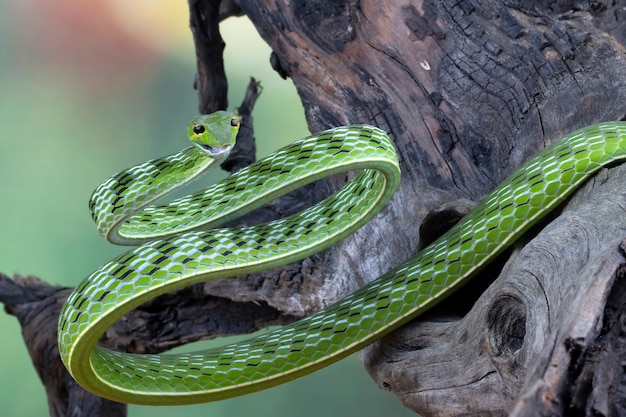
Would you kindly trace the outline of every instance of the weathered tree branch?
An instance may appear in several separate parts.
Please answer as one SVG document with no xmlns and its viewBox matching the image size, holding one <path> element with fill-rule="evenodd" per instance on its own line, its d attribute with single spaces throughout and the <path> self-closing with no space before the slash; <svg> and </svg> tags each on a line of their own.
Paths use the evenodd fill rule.
<svg viewBox="0 0 626 417">
<path fill-rule="evenodd" d="M 329 305 L 403 261 L 450 223 L 532 155 L 570 130 L 598 121 L 620 119 L 626 115 L 626 12 L 618 1 L 506 1 L 484 0 L 308 1 L 272 2 L 189 0 L 198 58 L 197 85 L 201 112 L 226 107 L 218 19 L 231 15 L 247 14 L 273 51 L 272 63 L 279 73 L 295 82 L 312 132 L 340 124 L 371 123 L 391 132 L 401 158 L 403 178 L 399 191 L 380 216 L 332 250 L 288 267 L 240 278 L 207 283 L 152 301 L 106 333 L 104 344 L 132 352 L 158 352 L 189 340 L 253 330 L 268 323 L 284 323 Z M 625 415 L 623 365 L 625 360 L 623 256 L 617 247 L 625 237 L 623 167 L 596 176 L 548 226 L 535 228 L 515 250 L 508 253 L 455 297 L 364 351 L 366 366 L 379 385 L 396 393 L 404 404 L 424 415 L 602 415 Z M 84 398 L 55 362 L 57 311 L 67 292 L 32 281 L 5 281 L 0 281 L 0 297 L 22 323 L 27 346 L 47 388 L 53 415 L 66 415 L 74 406 L 75 415 L 121 415 L 123 406 Z M 304 207 L 346 181 L 339 177 L 315 185 L 245 217 L 241 222 L 263 221 Z M 191 316 L 207 317 L 200 325 L 169 327 L 164 324 Z M 49 330 L 45 344 L 26 330 L 30 322 Z M 95 408 L 84 414 L 75 411 L 88 405 Z M 45 377 L 45 367 L 54 371 Z M 24 292 L 28 297 L 11 297 Z"/>
<path fill-rule="evenodd" d="M 623 180 L 626 170 L 624 165 L 598 174 L 568 203 L 561 215 L 544 228 L 529 242 L 520 242 L 497 278 L 479 298 L 467 314 L 460 316 L 451 313 L 443 306 L 429 316 L 416 321 L 371 346 L 365 353 L 365 362 L 373 378 L 383 387 L 396 393 L 405 405 L 425 415 L 449 416 L 466 415 L 506 415 L 512 408 L 514 416 L 561 415 L 617 415 L 614 408 L 625 405 L 625 396 L 616 392 L 623 374 L 618 358 L 626 352 L 618 348 L 623 329 L 625 286 L 620 280 L 626 270 L 623 241 L 626 237 L 626 191 Z M 463 288 L 457 296 L 467 296 Z"/>
</svg>

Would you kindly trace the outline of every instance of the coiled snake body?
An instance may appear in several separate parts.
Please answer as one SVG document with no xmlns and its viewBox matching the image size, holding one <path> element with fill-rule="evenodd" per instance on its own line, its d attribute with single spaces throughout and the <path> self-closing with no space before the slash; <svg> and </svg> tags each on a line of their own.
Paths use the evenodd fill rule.
<svg viewBox="0 0 626 417">
<path fill-rule="evenodd" d="M 393 144 L 383 130 L 363 125 L 339 127 L 299 140 L 203 191 L 162 206 L 149 206 L 154 200 L 192 179 L 229 155 L 240 123 L 234 114 L 220 112 L 195 118 L 188 129 L 193 146 L 173 155 L 143 163 L 118 174 L 100 185 L 91 197 L 90 210 L 100 232 L 113 243 L 143 245 L 112 260 L 84 280 L 69 297 L 59 318 L 59 348 L 62 360 L 76 381 L 92 393 L 120 402 L 144 404 L 180 404 L 213 401 L 267 388 L 296 378 L 330 364 L 358 350 L 415 317 L 449 295 L 602 166 L 626 158 L 626 122 L 611 122 L 594 125 L 574 132 L 540 153 L 495 189 L 460 222 L 430 246 L 402 264 L 334 305 L 292 324 L 239 343 L 196 353 L 151 355 L 119 353 L 96 346 L 99 339 L 112 324 L 130 310 L 163 293 L 206 280 L 244 274 L 297 261 L 333 245 L 371 219 L 389 200 L 399 184 L 400 171 Z M 254 209 L 294 189 L 328 175 L 355 170 L 360 171 L 347 185 L 321 202 L 300 213 L 265 224 L 232 229 L 212 228 Z"/>
</svg>

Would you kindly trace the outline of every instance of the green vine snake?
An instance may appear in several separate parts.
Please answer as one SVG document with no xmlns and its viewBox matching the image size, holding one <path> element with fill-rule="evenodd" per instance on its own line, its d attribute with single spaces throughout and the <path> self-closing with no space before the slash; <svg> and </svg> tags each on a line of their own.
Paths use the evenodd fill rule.
<svg viewBox="0 0 626 417">
<path fill-rule="evenodd" d="M 392 141 L 381 129 L 364 125 L 339 127 L 299 140 L 255 163 L 206 190 L 175 200 L 167 205 L 150 205 L 158 198 L 204 173 L 209 167 L 224 160 L 234 145 L 239 123 L 237 115 L 221 112 L 196 117 L 187 128 L 192 145 L 176 154 L 137 165 L 110 178 L 95 190 L 90 201 L 90 211 L 101 234 L 114 244 L 141 245 L 102 266 L 77 286 L 66 302 L 59 318 L 59 349 L 62 360 L 73 377 L 84 388 L 103 397 L 126 403 L 170 405 L 213 401 L 264 389 L 299 377 L 326 366 L 358 350 L 430 308 L 464 284 L 471 276 L 519 237 L 529 227 L 573 192 L 587 177 L 609 163 L 626 159 L 626 122 L 611 122 L 594 125 L 571 133 L 535 157 L 496 188 L 461 221 L 431 245 L 406 262 L 338 302 L 304 319 L 245 341 L 205 351 L 183 354 L 129 354 L 104 349 L 96 344 L 107 329 L 130 310 L 163 293 L 206 280 L 244 274 L 297 261 L 336 244 L 373 217 L 387 203 L 399 185 L 400 169 Z M 216 227 L 308 183 L 345 171 L 359 171 L 344 187 L 321 202 L 297 214 L 260 225 L 232 228 Z"/>
</svg>

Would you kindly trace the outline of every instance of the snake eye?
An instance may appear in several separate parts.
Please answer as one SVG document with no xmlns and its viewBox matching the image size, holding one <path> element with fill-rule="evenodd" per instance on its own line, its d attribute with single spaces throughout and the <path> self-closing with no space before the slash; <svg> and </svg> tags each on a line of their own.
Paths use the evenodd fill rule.
<svg viewBox="0 0 626 417">
<path fill-rule="evenodd" d="M 201 134 L 205 132 L 205 128 L 204 126 L 200 124 L 195 124 L 192 129 L 195 134 Z"/>
<path fill-rule="evenodd" d="M 238 127 L 240 123 L 240 121 L 238 117 L 234 116 L 235 117 L 232 117 L 230 121 L 230 125 L 233 127 Z"/>
</svg>

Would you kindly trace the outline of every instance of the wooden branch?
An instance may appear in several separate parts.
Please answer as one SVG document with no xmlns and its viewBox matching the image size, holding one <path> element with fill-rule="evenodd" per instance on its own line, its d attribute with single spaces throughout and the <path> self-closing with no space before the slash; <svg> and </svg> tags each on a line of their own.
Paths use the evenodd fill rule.
<svg viewBox="0 0 626 417">
<path fill-rule="evenodd" d="M 365 366 L 381 387 L 396 393 L 404 405 L 424 415 L 448 416 L 469 415 L 493 416 L 505 415 L 512 409 L 512 416 L 562 415 L 608 416 L 617 415 L 615 409 L 626 404 L 626 393 L 618 391 L 623 371 L 619 361 L 624 358 L 624 339 L 622 321 L 626 314 L 626 285 L 620 280 L 626 272 L 624 249 L 626 234 L 626 188 L 623 181 L 626 165 L 602 172 L 585 185 L 565 207 L 562 214 L 544 228 L 529 242 L 520 242 L 497 278 L 479 298 L 466 315 L 454 315 L 446 308 L 455 304 L 451 300 L 438 308 L 436 312 L 415 321 L 373 345 L 364 352 Z M 455 297 L 466 297 L 471 285 L 462 289 Z"/>
<path fill-rule="evenodd" d="M 626 115 L 626 61 L 623 7 L 614 1 L 526 2 L 485 0 L 303 1 L 231 1 L 189 0 L 198 60 L 197 90 L 202 113 L 226 107 L 226 86 L 221 58 L 223 43 L 216 26 L 222 17 L 246 13 L 273 51 L 272 64 L 280 74 L 292 79 L 304 104 L 311 131 L 348 123 L 372 123 L 390 132 L 400 154 L 403 176 L 399 191 L 381 215 L 332 250 L 290 266 L 249 276 L 203 284 L 151 301 L 108 331 L 102 343 L 130 352 L 158 352 L 191 340 L 250 331 L 266 325 L 286 323 L 338 300 L 406 259 L 465 211 L 530 156 L 573 129 L 602 120 L 619 119 Z M 554 415 L 624 415 L 621 365 L 626 359 L 622 328 L 624 301 L 622 257 L 617 248 L 623 237 L 623 187 L 616 183 L 624 170 L 605 173 L 588 184 L 554 223 L 534 230 L 510 257 L 503 257 L 454 298 L 363 352 L 367 368 L 381 387 L 392 390 L 408 406 L 424 415 L 533 415 L 542 411 Z M 52 415 L 125 415 L 125 406 L 97 400 L 78 388 L 64 372 L 56 352 L 56 316 L 68 290 L 49 287 L 37 281 L 0 278 L 0 298 L 23 326 L 25 340 L 48 394 Z M 242 219 L 240 223 L 256 222 L 298 211 L 346 182 L 339 176 L 287 197 Z M 167 328 L 173 317 L 182 318 L 182 325 Z M 206 317 L 203 321 L 185 321 L 185 317 Z M 248 161 L 240 160 L 229 167 L 235 169 Z"/>
<path fill-rule="evenodd" d="M 224 43 L 219 32 L 220 6 L 220 0 L 189 0 L 190 16 L 190 26 L 196 48 L 197 66 L 197 73 L 193 87 L 198 91 L 199 105 L 199 114 L 207 114 L 220 110 L 224 110 L 228 107 L 227 90 L 227 84 L 223 61 Z"/>
<path fill-rule="evenodd" d="M 404 180 L 397 195 L 381 216 L 332 251 L 314 260 L 324 267 L 324 276 L 313 277 L 315 291 L 307 296 L 299 289 L 300 306 L 274 304 L 283 311 L 316 310 L 334 301 L 407 258 L 427 240 L 433 240 L 438 225 L 467 211 L 467 200 L 476 201 L 533 154 L 572 129 L 602 120 L 620 119 L 626 114 L 625 51 L 610 34 L 623 34 L 612 19 L 624 15 L 615 3 L 578 4 L 575 12 L 569 4 L 535 3 L 527 10 L 524 3 L 487 1 L 343 2 L 297 2 L 288 7 L 270 1 L 239 4 L 274 50 L 274 66 L 281 75 L 291 77 L 301 95 L 311 130 L 347 123 L 373 123 L 393 133 L 402 160 Z M 585 379 L 595 375 L 601 386 L 617 391 L 619 372 L 603 379 L 602 366 L 592 374 L 592 348 L 597 338 L 591 334 L 582 341 L 568 329 L 575 323 L 600 323 L 621 259 L 616 246 L 626 235 L 596 234 L 604 249 L 599 255 L 613 266 L 589 272 L 579 263 L 587 245 L 573 239 L 556 259 L 575 259 L 586 280 L 561 295 L 573 282 L 562 262 L 532 277 L 534 286 L 524 291 L 523 278 L 509 266 L 501 279 L 508 285 L 489 287 L 504 258 L 461 294 L 399 334 L 416 341 L 414 362 L 406 362 L 378 346 L 366 351 L 366 365 L 377 382 L 397 394 L 406 405 L 424 415 L 501 415 L 514 408 L 520 416 L 543 408 L 564 416 L 571 412 L 609 412 L 620 399 L 614 395 L 600 398 L 598 389 L 585 396 Z M 556 377 L 541 379 L 542 365 L 558 362 L 550 353 L 565 340 L 576 340 L 582 353 Z M 596 283 L 597 296 L 584 302 L 590 307 L 566 321 L 567 313 L 592 291 L 589 282 Z M 535 304 L 543 302 L 553 316 L 548 327 Z M 574 389 L 561 382 L 575 374 L 582 377 Z M 543 244 L 557 248 L 558 233 Z M 481 306 L 469 309 L 486 287 Z M 404 347 L 401 357 L 410 357 L 411 345 Z M 613 295 L 617 300 L 624 291 L 615 287 Z M 544 400 L 531 404 L 528 395 Z M 592 220 L 600 210 L 586 212 Z M 613 215 L 623 217 L 619 207 Z M 370 244 L 384 240 L 385 246 Z M 538 396 L 550 391 L 554 396 Z M 557 398 L 548 404 L 544 398 Z"/>
<path fill-rule="evenodd" d="M 111 417 L 125 417 L 127 405 L 100 398 L 82 389 L 69 375 L 61 361 L 57 346 L 57 326 L 59 313 L 71 290 L 53 286 L 34 277 L 17 277 L 13 280 L 0 272 L 0 300 L 5 306 L 5 312 L 16 316 L 22 329 L 22 334 L 34 366 L 46 390 L 51 417 L 77 416 Z"/>
</svg>

